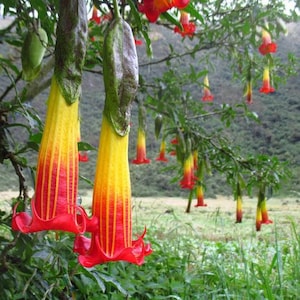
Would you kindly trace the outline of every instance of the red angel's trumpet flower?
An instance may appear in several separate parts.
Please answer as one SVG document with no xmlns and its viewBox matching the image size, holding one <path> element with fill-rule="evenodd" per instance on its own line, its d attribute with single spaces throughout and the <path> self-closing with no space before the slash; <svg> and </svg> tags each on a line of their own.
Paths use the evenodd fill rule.
<svg viewBox="0 0 300 300">
<path fill-rule="evenodd" d="M 183 167 L 183 177 L 180 183 L 181 188 L 188 189 L 193 189 L 195 182 L 194 170 L 193 165 L 193 155 L 191 154 L 184 160 Z"/>
<path fill-rule="evenodd" d="M 156 22 L 160 14 L 165 12 L 170 9 L 174 7 L 179 9 L 183 9 L 184 8 L 188 5 L 190 1 L 188 0 L 143 0 L 142 3 L 138 4 L 138 10 L 142 13 L 144 13 L 150 22 Z"/>
<path fill-rule="evenodd" d="M 162 139 L 160 146 L 160 151 L 159 155 L 156 159 L 156 161 L 159 161 L 166 162 L 169 160 L 166 157 L 166 143 L 164 139 Z"/>
<path fill-rule="evenodd" d="M 238 196 L 236 200 L 236 223 L 242 223 L 242 218 L 243 214 L 242 207 L 242 197 L 240 196 Z"/>
<path fill-rule="evenodd" d="M 31 202 L 31 215 L 25 212 L 16 213 L 16 206 L 13 213 L 12 226 L 14 230 L 19 230 L 24 233 L 28 233 L 45 230 L 60 230 L 78 233 L 84 232 L 86 228 L 87 216 L 83 209 L 77 205 L 78 171 L 78 148 L 77 144 L 78 134 L 78 100 L 71 104 L 68 104 L 62 95 L 55 77 L 53 77 L 48 102 L 48 107 L 46 121 L 42 140 L 39 152 L 37 168 L 37 177 L 35 190 L 35 194 Z"/>
<path fill-rule="evenodd" d="M 236 223 L 242 223 L 242 218 L 243 214 L 242 207 L 242 194 L 241 190 L 240 185 L 241 184 L 237 183 L 236 196 Z"/>
<path fill-rule="evenodd" d="M 139 128 L 138 131 L 138 135 L 136 149 L 136 158 L 133 160 L 132 161 L 133 164 L 148 164 L 152 161 L 146 157 L 146 136 L 145 131 L 141 128 Z"/>
<path fill-rule="evenodd" d="M 262 29 L 262 43 L 259 48 L 259 52 L 263 55 L 265 55 L 269 53 L 275 53 L 277 49 L 277 44 L 273 42 L 272 42 L 270 33 L 265 29 Z"/>
<path fill-rule="evenodd" d="M 205 207 L 208 205 L 204 203 L 204 195 L 203 188 L 202 184 L 198 184 L 200 185 L 197 185 L 196 190 L 197 203 L 196 203 L 195 207 Z"/>
<path fill-rule="evenodd" d="M 146 112 L 144 107 L 141 103 L 139 106 L 138 124 L 139 124 L 138 130 L 138 134 L 136 148 L 136 159 L 132 160 L 132 163 L 137 164 L 146 164 L 150 163 L 150 161 L 146 156 Z"/>
<path fill-rule="evenodd" d="M 263 199 L 260 204 L 262 217 L 262 224 L 272 224 L 273 222 L 273 221 L 269 219 L 268 212 L 267 210 L 266 199 Z"/>
<path fill-rule="evenodd" d="M 183 37 L 187 36 L 191 37 L 194 35 L 196 28 L 196 27 L 195 23 L 191 22 L 189 22 L 189 15 L 187 12 L 183 11 L 181 11 L 180 22 L 182 26 L 182 28 L 178 27 L 180 26 L 175 26 L 174 31 L 175 33 L 179 33 Z"/>
<path fill-rule="evenodd" d="M 259 202 L 257 203 L 256 216 L 256 231 L 260 231 L 261 229 L 262 219 L 262 215 L 261 208 Z"/>
<path fill-rule="evenodd" d="M 266 94 L 275 92 L 275 90 L 272 86 L 271 88 L 270 79 L 270 71 L 268 66 L 265 66 L 263 74 L 263 85 L 260 89 L 259 91 L 262 93 L 266 93 Z"/>
<path fill-rule="evenodd" d="M 105 116 L 103 118 L 96 171 L 94 186 L 93 204 L 92 208 L 93 214 L 99 221 L 99 226 L 93 230 L 91 240 L 82 236 L 77 236 L 75 243 L 74 250 L 79 253 L 79 262 L 86 267 L 91 267 L 97 264 L 113 261 L 123 260 L 140 265 L 144 262 L 144 256 L 151 253 L 150 245 L 145 245 L 143 241 L 144 234 L 134 241 L 132 241 L 131 191 L 130 179 L 128 161 L 128 133 L 124 136 L 119 136 L 115 131 Z"/>
<path fill-rule="evenodd" d="M 100 24 L 101 22 L 101 17 L 99 16 L 99 12 L 97 8 L 95 7 L 97 6 L 93 6 L 92 14 L 92 18 L 91 16 L 90 21 L 94 21 L 96 24 Z"/>
<path fill-rule="evenodd" d="M 203 83 L 204 85 L 203 90 L 203 94 L 202 101 L 206 102 L 210 102 L 213 101 L 214 97 L 211 92 L 210 89 L 209 81 L 208 76 L 207 74 L 204 78 L 204 82 Z"/>
<path fill-rule="evenodd" d="M 247 81 L 245 95 L 246 99 L 246 103 L 248 104 L 252 104 L 253 102 L 253 96 L 252 98 L 253 94 L 252 81 L 251 79 Z"/>
</svg>

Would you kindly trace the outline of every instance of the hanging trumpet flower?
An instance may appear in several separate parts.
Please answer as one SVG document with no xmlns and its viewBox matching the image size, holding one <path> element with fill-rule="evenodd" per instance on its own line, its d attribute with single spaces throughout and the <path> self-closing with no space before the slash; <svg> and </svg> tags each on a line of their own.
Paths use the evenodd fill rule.
<svg viewBox="0 0 300 300">
<path fill-rule="evenodd" d="M 74 251 L 79 252 L 79 262 L 86 267 L 91 267 L 97 264 L 113 261 L 122 260 L 141 265 L 144 260 L 144 256 L 151 253 L 150 245 L 145 245 L 143 241 L 144 233 L 136 240 L 132 240 L 131 192 L 128 158 L 128 147 L 130 112 L 130 106 L 135 96 L 138 85 L 138 64 L 134 38 L 130 27 L 121 17 L 118 11 L 117 1 L 114 1 L 115 17 L 110 26 L 104 40 L 103 67 L 105 91 L 106 95 L 99 146 L 94 186 L 92 211 L 93 215 L 98 221 L 98 227 L 90 227 L 91 239 L 78 235 L 74 245 Z"/>
<path fill-rule="evenodd" d="M 257 212 L 256 227 L 257 231 L 259 231 L 261 227 L 261 224 L 269 224 L 273 223 L 273 221 L 269 219 L 266 203 L 266 199 L 265 190 L 266 188 L 264 184 L 262 184 L 259 188 L 258 195 Z"/>
<path fill-rule="evenodd" d="M 208 75 L 207 75 L 204 77 L 203 86 L 204 84 L 203 89 L 203 94 L 202 101 L 206 102 L 210 102 L 213 101 L 214 97 L 212 93 L 211 92 L 209 82 Z"/>
<path fill-rule="evenodd" d="M 236 201 L 236 223 L 242 223 L 243 212 L 242 207 L 242 194 L 240 184 L 241 183 L 237 182 L 236 187 L 235 195 Z"/>
<path fill-rule="evenodd" d="M 189 36 L 187 37 L 191 37 L 194 35 L 196 28 L 196 27 L 195 23 L 189 21 L 189 13 L 186 12 L 182 10 L 180 12 L 180 21 L 182 28 L 178 27 L 180 26 L 175 26 L 174 31 L 175 33 L 179 33 L 182 37 Z"/>
<path fill-rule="evenodd" d="M 193 189 L 195 184 L 195 180 L 196 178 L 194 174 L 194 158 L 191 149 L 191 143 L 189 139 L 187 139 L 186 148 L 186 153 L 183 154 L 183 177 L 180 183 L 181 188 L 186 189 Z"/>
<path fill-rule="evenodd" d="M 263 75 L 263 84 L 259 91 L 266 94 L 275 92 L 275 89 L 271 86 L 270 79 L 270 72 L 269 67 L 267 64 L 264 68 Z"/>
<path fill-rule="evenodd" d="M 196 192 L 196 196 L 197 202 L 195 206 L 196 207 L 204 207 L 208 205 L 204 203 L 204 198 L 203 181 L 204 177 L 205 161 L 203 158 L 197 165 L 197 177 Z M 194 156 L 194 160 L 195 162 L 195 158 Z"/>
<path fill-rule="evenodd" d="M 136 148 L 136 158 L 132 160 L 133 165 L 134 164 L 146 164 L 150 163 L 150 158 L 149 160 L 146 156 L 146 123 L 145 108 L 140 103 L 139 108 L 138 123 L 139 125 L 138 130 L 138 134 Z"/>
<path fill-rule="evenodd" d="M 275 53 L 277 50 L 277 44 L 273 42 L 272 42 L 270 33 L 269 33 L 268 29 L 268 25 L 266 23 L 266 29 L 263 28 L 262 31 L 262 43 L 259 47 L 259 52 L 263 55 L 265 55 L 269 53 Z"/>
<path fill-rule="evenodd" d="M 160 151 L 158 157 L 157 156 L 156 161 L 167 162 L 168 162 L 168 158 L 166 156 L 166 143 L 164 139 L 162 139 L 160 146 Z"/>
<path fill-rule="evenodd" d="M 45 230 L 62 230 L 77 233 L 81 233 L 85 231 L 88 219 L 83 209 L 77 205 L 78 171 L 78 106 L 81 82 L 81 74 L 85 53 L 86 29 L 86 8 L 83 2 L 77 5 L 69 5 L 68 1 L 61 1 L 57 31 L 57 38 L 55 56 L 55 68 L 48 101 L 48 107 L 44 131 L 40 147 L 37 168 L 37 176 L 34 196 L 31 201 L 31 214 L 24 212 L 17 212 L 17 207 L 14 208 L 12 223 L 13 229 L 27 233 Z M 67 21 L 69 26 L 64 26 Z M 74 36 L 79 37 L 74 40 Z"/>
</svg>

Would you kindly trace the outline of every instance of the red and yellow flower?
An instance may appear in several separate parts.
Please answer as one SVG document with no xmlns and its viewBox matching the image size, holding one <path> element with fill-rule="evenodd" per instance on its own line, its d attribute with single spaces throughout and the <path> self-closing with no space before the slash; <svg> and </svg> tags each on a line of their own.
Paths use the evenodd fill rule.
<svg viewBox="0 0 300 300">
<path fill-rule="evenodd" d="M 195 184 L 194 165 L 194 161 L 192 153 L 191 153 L 184 159 L 183 166 L 183 177 L 180 183 L 181 188 L 188 189 L 193 189 Z"/>
<path fill-rule="evenodd" d="M 266 29 L 262 29 L 262 43 L 259 48 L 259 52 L 263 55 L 265 55 L 269 53 L 275 53 L 277 49 L 277 44 L 273 42 L 272 42 L 270 33 Z"/>
<path fill-rule="evenodd" d="M 275 92 L 275 89 L 271 86 L 270 81 L 270 73 L 269 66 L 265 66 L 263 73 L 263 84 L 259 91 L 262 93 L 266 93 L 266 94 Z"/>
<path fill-rule="evenodd" d="M 213 101 L 214 97 L 211 92 L 209 82 L 208 76 L 207 74 L 204 78 L 203 85 L 204 85 L 203 90 L 203 94 L 202 101 L 209 102 Z"/>
<path fill-rule="evenodd" d="M 157 158 L 156 157 L 156 161 L 158 161 L 167 162 L 168 160 L 166 156 L 166 143 L 164 139 L 162 139 L 160 146 L 160 152 Z"/>
<path fill-rule="evenodd" d="M 239 183 L 237 183 L 236 192 L 236 223 L 242 223 L 243 212 L 242 209 L 242 195 L 241 188 Z"/>
<path fill-rule="evenodd" d="M 187 12 L 183 11 L 181 11 L 180 20 L 180 22 L 182 26 L 182 28 L 178 27 L 180 26 L 175 26 L 174 31 L 175 33 L 179 33 L 183 37 L 187 36 L 191 37 L 194 35 L 196 28 L 196 27 L 195 23 L 191 22 L 189 22 L 189 15 Z"/>
<path fill-rule="evenodd" d="M 252 81 L 251 79 L 247 81 L 246 86 L 245 95 L 246 99 L 246 103 L 248 104 L 252 104 L 253 102 L 253 96 L 252 98 L 253 94 Z"/>
<path fill-rule="evenodd" d="M 189 4 L 189 0 L 143 0 L 138 6 L 139 12 L 144 13 L 150 22 L 156 22 L 160 14 L 165 12 L 170 9 L 174 7 L 179 9 L 183 9 L 184 8 Z"/>
<path fill-rule="evenodd" d="M 121 136 L 117 134 L 105 116 L 103 116 L 98 156 L 94 186 L 92 211 L 94 217 L 98 218 L 98 226 L 89 228 L 92 233 L 91 239 L 78 235 L 75 242 L 74 251 L 79 253 L 79 262 L 86 267 L 91 267 L 97 264 L 113 261 L 122 260 L 141 265 L 144 260 L 144 256 L 152 252 L 150 245 L 145 245 L 143 241 L 144 234 L 136 240 L 132 240 L 131 192 L 128 158 L 128 134 Z"/>
<path fill-rule="evenodd" d="M 205 207 L 208 205 L 204 203 L 204 196 L 203 185 L 201 184 L 197 184 L 196 190 L 196 194 L 197 202 L 195 206 L 196 207 Z"/>
<path fill-rule="evenodd" d="M 31 201 L 31 214 L 24 212 L 17 213 L 17 206 L 14 210 L 12 225 L 13 229 L 27 233 L 45 230 L 60 230 L 78 233 L 84 232 L 86 228 L 87 216 L 83 209 L 77 205 L 78 173 L 78 148 L 77 144 L 78 138 L 78 100 L 71 104 L 68 104 L 62 95 L 54 75 L 52 80 L 50 93 L 48 101 L 48 108 L 43 136 L 40 147 L 37 168 L 37 176 L 34 196 Z"/>
<path fill-rule="evenodd" d="M 150 159 L 147 158 L 146 153 L 146 136 L 145 132 L 143 128 L 139 127 L 138 132 L 137 142 L 136 147 L 136 158 L 132 160 L 132 163 L 135 164 L 148 164 L 150 163 Z"/>
</svg>

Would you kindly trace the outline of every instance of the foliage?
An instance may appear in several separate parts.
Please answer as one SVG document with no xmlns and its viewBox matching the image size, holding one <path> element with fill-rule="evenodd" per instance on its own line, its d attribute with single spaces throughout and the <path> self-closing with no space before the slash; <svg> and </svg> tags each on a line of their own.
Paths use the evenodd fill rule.
<svg viewBox="0 0 300 300">
<path fill-rule="evenodd" d="M 140 90 L 136 102 L 143 105 L 154 120 L 157 114 L 163 116 L 163 125 L 159 137 L 170 140 L 177 136 L 176 156 L 167 169 L 172 171 L 173 180 L 178 182 L 183 172 L 183 162 L 191 151 L 197 150 L 200 158 L 205 161 L 206 173 L 225 177 L 233 190 L 237 183 L 250 194 L 262 185 L 276 190 L 290 174 L 286 167 L 287 163 L 268 153 L 246 153 L 241 151 L 240 145 L 234 143 L 229 131 L 237 119 L 242 118 L 248 122 L 259 121 L 257 115 L 236 95 L 226 103 L 205 103 L 200 101 L 199 93 L 204 87 L 203 78 L 218 67 L 218 60 L 226 61 L 229 71 L 227 76 L 235 80 L 242 90 L 250 76 L 257 86 L 265 65 L 270 66 L 272 85 L 277 88 L 295 73 L 297 61 L 293 53 L 284 58 L 275 57 L 270 54 L 263 56 L 257 51 L 261 38 L 261 27 L 269 30 L 275 40 L 285 30 L 284 22 L 297 21 L 297 9 L 288 15 L 285 10 L 285 1 L 271 1 L 266 5 L 259 1 L 226 1 L 222 0 L 206 1 L 192 1 L 185 9 L 198 29 L 191 39 L 186 37 L 174 43 L 166 42 L 165 57 L 155 58 L 154 42 L 151 37 L 151 26 L 147 20 L 138 10 L 139 1 L 129 0 L 120 2 L 121 13 L 130 24 L 137 39 L 143 39 L 145 46 L 145 59 L 140 62 L 140 68 L 147 67 L 154 70 L 156 65 L 163 65 L 165 72 L 154 71 L 151 76 L 140 73 Z M 299 284 L 289 273 L 296 273 L 299 260 L 299 240 L 296 227 L 292 225 L 294 241 L 281 244 L 276 240 L 273 256 L 269 257 L 269 247 L 259 244 L 245 248 L 235 244 L 216 243 L 212 246 L 194 244 L 194 240 L 175 236 L 157 243 L 155 234 L 150 239 L 157 249 L 146 265 L 140 268 L 123 264 L 110 264 L 92 269 L 82 268 L 76 263 L 71 244 L 72 236 L 45 233 L 25 236 L 10 230 L 10 214 L 1 212 L 1 288 L 3 297 L 10 299 L 29 299 L 33 297 L 41 299 L 96 299 L 102 293 L 104 299 L 122 299 L 128 295 L 135 299 L 189 299 L 222 297 L 230 299 L 235 297 L 275 299 L 276 295 L 294 298 Z M 23 170 L 28 169 L 34 182 L 35 161 L 31 159 L 39 148 L 43 127 L 42 117 L 29 102 L 40 96 L 49 85 L 53 67 L 58 1 L 54 0 L 44 1 L 2 0 L 4 16 L 12 18 L 10 24 L 0 29 L 1 41 L 0 69 L 7 85 L 1 87 L 0 102 L 0 164 L 10 163 L 18 180 L 20 198 L 26 208 L 28 197 L 28 179 Z M 23 42 L 28 30 L 37 30 L 38 23 L 48 34 L 48 45 L 39 77 L 29 83 L 22 79 L 21 55 Z M 90 10 L 94 4 L 103 16 L 109 16 L 100 24 L 89 22 L 90 37 L 84 71 L 90 74 L 102 74 L 102 58 L 103 38 L 113 11 L 111 1 L 95 1 L 86 3 Z M 179 26 L 179 10 L 171 10 L 163 13 L 155 25 L 173 34 L 174 26 Z M 294 251 L 285 261 L 287 278 L 283 273 L 282 253 L 290 248 Z M 255 262 L 246 255 L 264 247 L 265 251 L 260 251 Z M 85 143 L 79 146 L 92 151 L 92 146 Z M 296 0 L 294 8 L 299 8 Z M 237 259 L 230 260 L 233 254 Z M 220 264 L 219 256 L 224 260 Z M 184 62 L 189 57 L 189 63 Z"/>
<path fill-rule="evenodd" d="M 297 298 L 299 287 L 299 273 L 300 245 L 298 220 L 287 220 L 282 210 L 280 222 L 271 230 L 260 235 L 255 238 L 254 233 L 249 234 L 249 223 L 232 233 L 233 219 L 222 212 L 216 213 L 202 212 L 200 218 L 206 220 L 205 228 L 199 229 L 199 224 L 191 223 L 184 218 L 180 218 L 176 211 L 169 213 L 160 213 L 154 209 L 150 214 L 148 210 L 141 214 L 144 204 L 138 210 L 139 223 L 141 227 L 146 223 L 149 227 L 147 235 L 155 251 L 147 259 L 144 265 L 138 266 L 120 262 L 100 265 L 90 269 L 83 268 L 76 262 L 76 258 L 72 250 L 72 236 L 64 233 L 46 233 L 24 235 L 10 231 L 10 218 L 5 212 L 1 211 L 1 266 L 0 280 L 1 292 L 0 299 L 100 299 L 180 299 L 212 299 L 216 298 L 239 299 L 289 299 Z M 217 231 L 222 231 L 223 238 L 215 239 L 213 227 Z M 224 235 L 224 227 L 232 230 Z"/>
</svg>

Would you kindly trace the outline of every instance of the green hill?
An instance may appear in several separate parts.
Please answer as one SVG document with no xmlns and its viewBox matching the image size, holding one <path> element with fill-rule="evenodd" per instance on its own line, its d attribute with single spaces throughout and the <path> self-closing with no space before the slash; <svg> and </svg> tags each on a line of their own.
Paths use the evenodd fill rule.
<svg viewBox="0 0 300 300">
<path fill-rule="evenodd" d="M 227 132 L 228 136 L 247 153 L 258 152 L 278 156 L 281 160 L 290 161 L 294 177 L 283 186 L 282 192 L 298 194 L 300 190 L 298 183 L 300 171 L 300 154 L 298 149 L 300 140 L 299 126 L 300 121 L 299 114 L 300 109 L 299 94 L 300 79 L 298 75 L 288 79 L 287 83 L 276 88 L 276 93 L 269 95 L 263 95 L 258 92 L 259 86 L 254 87 L 254 102 L 250 108 L 260 116 L 261 124 L 248 123 L 243 119 L 236 119 L 231 128 Z M 155 158 L 158 153 L 159 142 L 155 140 L 152 115 L 148 115 L 147 147 L 148 157 L 153 161 L 148 165 L 131 165 L 131 176 L 134 195 L 145 196 L 152 195 L 163 195 L 174 196 L 187 195 L 187 191 L 181 191 L 177 183 L 170 183 L 175 174 L 172 170 L 165 171 L 166 165 L 156 162 Z M 88 72 L 84 72 L 81 105 L 82 127 L 82 140 L 96 147 L 98 146 L 99 135 L 104 97 L 103 83 L 101 75 Z M 169 50 L 169 40 L 173 43 L 174 47 L 188 47 L 192 42 L 186 41 L 183 46 L 180 36 L 172 35 L 166 30 L 157 31 L 154 25 L 151 35 L 153 42 L 153 50 L 154 56 L 152 60 L 147 57 L 144 45 L 138 48 L 140 65 L 140 72 L 145 80 L 151 81 L 154 77 L 160 76 L 167 69 L 166 64 L 150 64 L 166 56 Z M 214 105 L 244 101 L 242 86 L 238 79 L 233 79 L 227 64 L 219 59 L 211 62 L 214 67 L 210 73 L 211 88 L 215 96 Z M 298 37 L 299 30 L 295 24 L 289 24 L 289 35 L 281 37 L 278 41 L 278 52 L 275 56 L 286 58 L 290 52 L 299 57 L 300 41 Z M 211 196 L 215 194 L 231 193 L 231 190 L 224 185 L 225 178 L 216 174 L 212 177 L 207 179 L 206 193 Z M 0 189 L 17 188 L 17 182 L 10 164 L 5 164 L 0 166 Z M 90 161 L 80 165 L 81 174 L 92 181 L 94 174 L 97 155 L 96 151 L 91 151 L 89 155 Z M 135 145 L 137 122 L 137 106 L 133 104 L 132 113 L 132 129 L 130 135 L 130 159 L 135 157 Z M 28 104 L 38 111 L 42 119 L 45 114 L 45 103 L 48 93 L 48 89 Z M 186 55 L 177 65 L 181 64 L 183 68 L 194 62 Z M 36 153 L 31 153 L 28 158 L 34 166 L 36 158 Z M 81 180 L 80 185 L 81 189 L 92 188 L 85 181 Z M 195 89 L 192 93 L 200 98 L 201 91 Z M 17 137 L 22 137 L 22 132 L 15 132 Z M 169 166 L 176 163 L 171 157 Z M 7 81 L 3 73 L 0 78 Z M 277 70 L 279 77 L 281 70 Z"/>
</svg>

